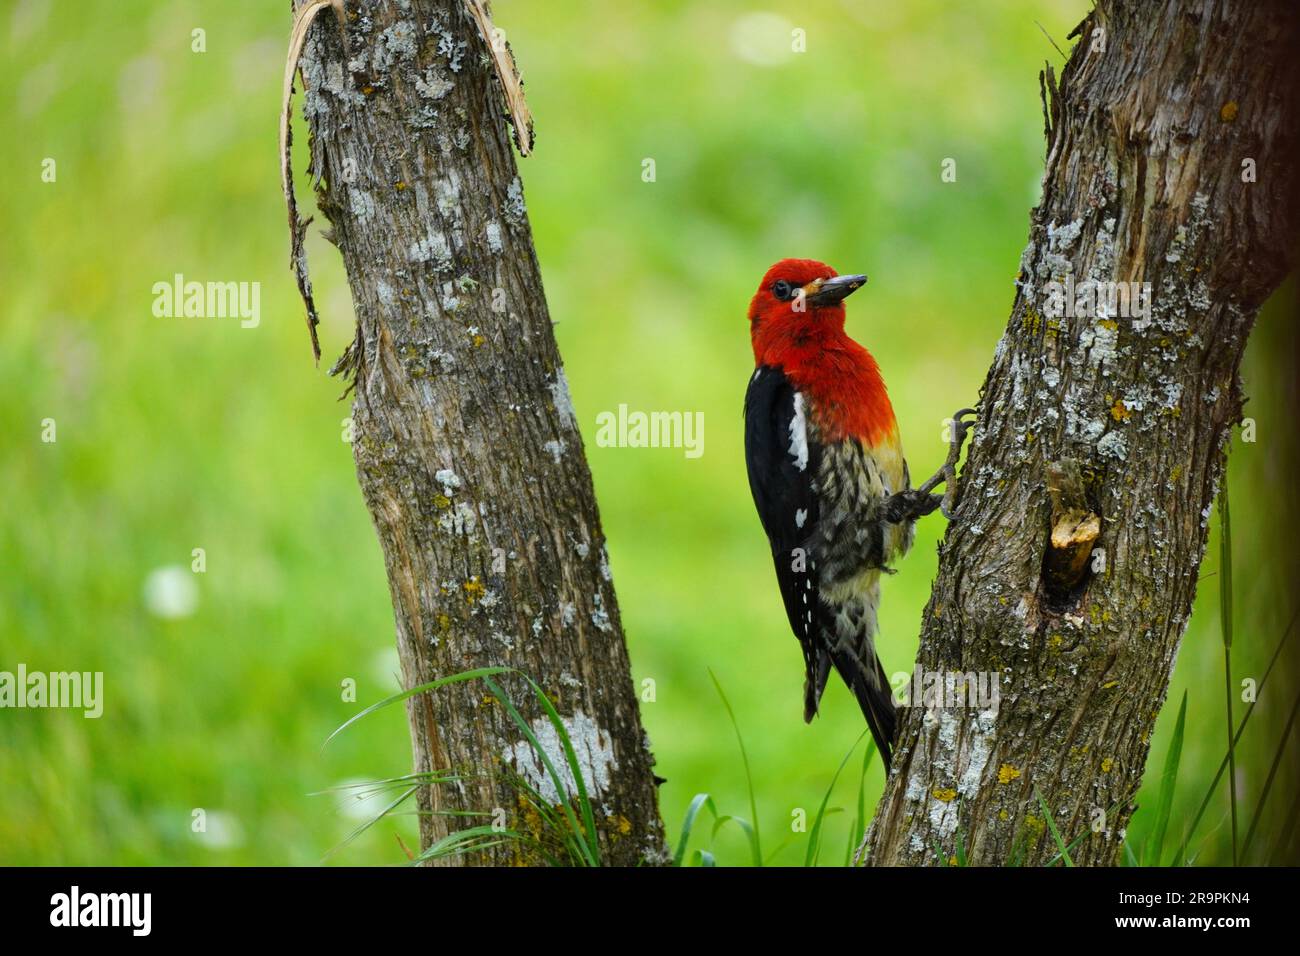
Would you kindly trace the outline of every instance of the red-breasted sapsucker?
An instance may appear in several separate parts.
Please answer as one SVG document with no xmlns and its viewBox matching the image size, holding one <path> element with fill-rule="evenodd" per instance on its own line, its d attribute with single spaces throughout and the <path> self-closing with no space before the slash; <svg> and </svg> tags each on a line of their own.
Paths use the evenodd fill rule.
<svg viewBox="0 0 1300 956">
<path fill-rule="evenodd" d="M 745 398 L 745 453 L 751 492 L 771 549 L 788 621 L 802 647 L 806 671 L 803 718 L 812 722 L 832 666 L 854 694 L 888 769 L 896 719 L 889 680 L 874 648 L 882 572 L 911 546 L 916 518 L 931 513 L 944 500 L 929 491 L 943 479 L 951 483 L 955 453 L 938 475 L 917 489 L 911 488 L 894 413 L 878 365 L 870 353 L 845 333 L 844 299 L 867 282 L 866 275 L 839 275 L 827 265 L 813 260 L 785 259 L 768 270 L 748 308 L 756 367 Z M 955 417 L 954 431 L 965 435 L 964 410 Z"/>
</svg>

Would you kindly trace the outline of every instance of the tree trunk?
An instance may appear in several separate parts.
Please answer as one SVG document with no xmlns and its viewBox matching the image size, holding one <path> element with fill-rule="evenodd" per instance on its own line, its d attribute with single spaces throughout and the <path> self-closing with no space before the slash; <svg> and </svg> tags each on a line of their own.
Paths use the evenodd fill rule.
<svg viewBox="0 0 1300 956">
<path fill-rule="evenodd" d="M 1065 842 L 1083 837 L 1071 852 L 1076 864 L 1115 864 L 1192 602 L 1232 426 L 1240 419 L 1239 365 L 1259 306 L 1285 275 L 1296 234 L 1296 5 L 1234 0 L 1103 0 L 1072 36 L 1079 36 L 1056 90 L 1047 70 L 1048 155 L 1041 203 L 1034 212 L 1012 313 L 982 391 L 980 415 L 923 625 L 918 663 L 922 687 L 937 674 L 996 675 L 997 705 L 906 708 L 892 775 L 866 842 L 871 864 L 929 865 L 964 852 L 970 864 L 1047 863 L 1058 853 L 1035 792 L 1040 791 Z M 1150 309 L 1084 306 L 1062 316 L 1048 283 L 1070 279 L 1081 294 L 1090 282 L 1150 283 Z"/>
<path fill-rule="evenodd" d="M 357 320 L 357 339 L 340 364 L 354 376 L 353 445 L 358 477 L 385 555 L 404 682 L 409 687 L 474 668 L 509 664 L 540 684 L 563 717 L 594 805 L 603 863 L 628 865 L 662 860 L 665 847 L 648 744 L 641 723 L 589 471 L 547 309 L 489 43 L 464 0 L 348 0 L 343 28 L 327 12 L 312 25 L 302 63 L 319 207 L 329 219 L 348 274 Z M 520 796 L 527 782 L 554 803 L 573 797 L 571 777 L 562 797 L 522 733 L 479 680 L 422 693 L 407 702 L 416 773 L 457 770 L 462 781 L 420 787 L 421 839 L 426 846 L 455 830 L 497 822 L 548 841 Z M 563 776 L 566 757 L 538 702 L 520 678 L 501 681 Z M 472 855 L 469 862 L 532 864 L 545 859 L 539 851 L 511 842 Z"/>
</svg>

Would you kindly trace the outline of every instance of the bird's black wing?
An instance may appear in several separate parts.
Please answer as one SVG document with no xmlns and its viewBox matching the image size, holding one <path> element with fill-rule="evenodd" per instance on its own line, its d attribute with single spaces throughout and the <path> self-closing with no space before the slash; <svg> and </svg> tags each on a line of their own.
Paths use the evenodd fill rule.
<svg viewBox="0 0 1300 956">
<path fill-rule="evenodd" d="M 795 390 L 781 369 L 761 365 L 751 378 L 745 401 L 745 452 L 750 487 L 761 522 L 775 551 L 790 551 L 804 545 L 818 518 L 814 481 L 820 461 L 816 443 L 809 441 L 803 395 Z"/>
<path fill-rule="evenodd" d="M 811 433 L 804 396 L 796 390 L 780 368 L 760 365 L 751 379 L 745 398 L 745 454 L 750 487 L 758 514 L 770 543 L 778 582 L 791 628 L 802 645 L 806 665 L 805 720 L 812 720 L 831 662 L 820 636 L 824 608 L 819 599 L 813 541 L 819 518 L 815 479 L 820 466 L 820 448 Z"/>
</svg>

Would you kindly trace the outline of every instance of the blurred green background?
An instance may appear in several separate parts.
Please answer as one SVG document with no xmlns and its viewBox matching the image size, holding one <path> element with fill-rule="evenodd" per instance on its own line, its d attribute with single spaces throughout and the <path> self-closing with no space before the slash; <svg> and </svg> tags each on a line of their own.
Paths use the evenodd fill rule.
<svg viewBox="0 0 1300 956">
<path fill-rule="evenodd" d="M 319 790 L 409 771 L 410 750 L 401 708 L 387 708 L 321 750 L 326 735 L 356 710 L 396 689 L 391 609 L 380 553 L 341 434 L 340 383 L 314 369 L 291 273 L 275 134 L 289 17 L 283 0 L 4 1 L 0 338 L 0 669 L 105 671 L 105 716 L 0 709 L 0 864 L 317 864 L 370 809 Z M 517 53 L 538 127 L 537 153 L 520 163 L 542 268 L 597 487 L 636 678 L 657 680 L 657 700 L 642 707 L 663 777 L 662 812 L 674 838 L 693 793 L 712 793 L 721 811 L 748 815 L 740 753 L 706 668 L 726 687 L 749 747 L 766 847 L 778 862 L 802 861 L 806 836 L 791 833 L 792 810 L 815 812 L 836 768 L 863 728 L 852 699 L 833 681 L 819 721 L 801 722 L 801 658 L 786 625 L 744 476 L 740 407 L 751 360 L 744 309 L 762 271 L 780 256 L 815 257 L 873 280 L 849 305 L 849 330 L 875 352 L 889 384 L 914 474 L 928 474 L 943 458 L 942 418 L 974 400 L 1008 311 L 1044 157 L 1037 72 L 1082 16 L 1086 2 L 712 2 L 496 2 L 494 14 Z M 1232 449 L 1238 676 L 1259 678 L 1294 606 L 1294 381 L 1282 359 L 1295 352 L 1293 292 L 1286 289 L 1263 315 L 1243 374 L 1259 440 Z M 1179 697 L 1189 691 L 1187 739 L 1170 832 L 1177 837 L 1226 751 L 1215 541 L 1128 837 L 1143 840 Z M 942 522 L 924 519 L 913 552 L 885 587 L 881 647 L 888 671 L 910 670 Z M 179 272 L 198 280 L 260 281 L 262 323 L 153 318 L 151 286 Z M 706 453 L 594 447 L 595 415 L 625 402 L 635 409 L 703 411 Z M 1237 775 L 1245 809 L 1259 797 L 1295 690 L 1287 654 L 1244 738 Z M 309 245 L 327 365 L 352 337 L 350 301 L 337 254 L 313 229 Z M 411 816 L 385 820 L 329 862 L 396 864 L 416 841 Z M 1295 758 L 1283 758 L 1258 856 L 1290 852 L 1277 835 L 1293 819 Z M 1227 796 L 1217 794 L 1195 841 L 1201 863 L 1228 859 Z M 740 831 L 725 828 L 714 845 L 721 864 L 748 861 Z M 830 861 L 847 846 L 851 810 L 828 821 Z M 847 771 L 831 806 L 856 805 L 856 772 Z M 943 158 L 957 159 L 957 182 L 939 181 Z M 206 550 L 206 573 L 190 573 L 192 548 Z M 878 764 L 867 777 L 869 806 L 881 790 Z M 790 51 L 792 29 L 806 30 L 807 53 Z M 357 704 L 340 699 L 343 679 L 357 681 Z M 57 443 L 40 441 L 45 418 L 56 420 Z M 193 29 L 206 30 L 206 53 L 191 52 Z M 193 809 L 207 812 L 207 832 L 191 831 Z M 656 182 L 641 181 L 644 158 L 656 160 Z M 57 161 L 57 181 L 41 181 L 45 158 Z"/>
</svg>

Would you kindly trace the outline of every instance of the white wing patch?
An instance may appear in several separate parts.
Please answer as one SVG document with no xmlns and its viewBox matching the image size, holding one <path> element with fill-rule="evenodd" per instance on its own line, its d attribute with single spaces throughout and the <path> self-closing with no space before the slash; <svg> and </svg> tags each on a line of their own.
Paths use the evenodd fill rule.
<svg viewBox="0 0 1300 956">
<path fill-rule="evenodd" d="M 807 430 L 804 409 L 804 400 L 801 392 L 795 392 L 793 397 L 794 401 L 794 414 L 789 427 L 790 444 L 789 453 L 794 460 L 796 468 L 801 471 L 806 470 L 808 459 Z"/>
</svg>

